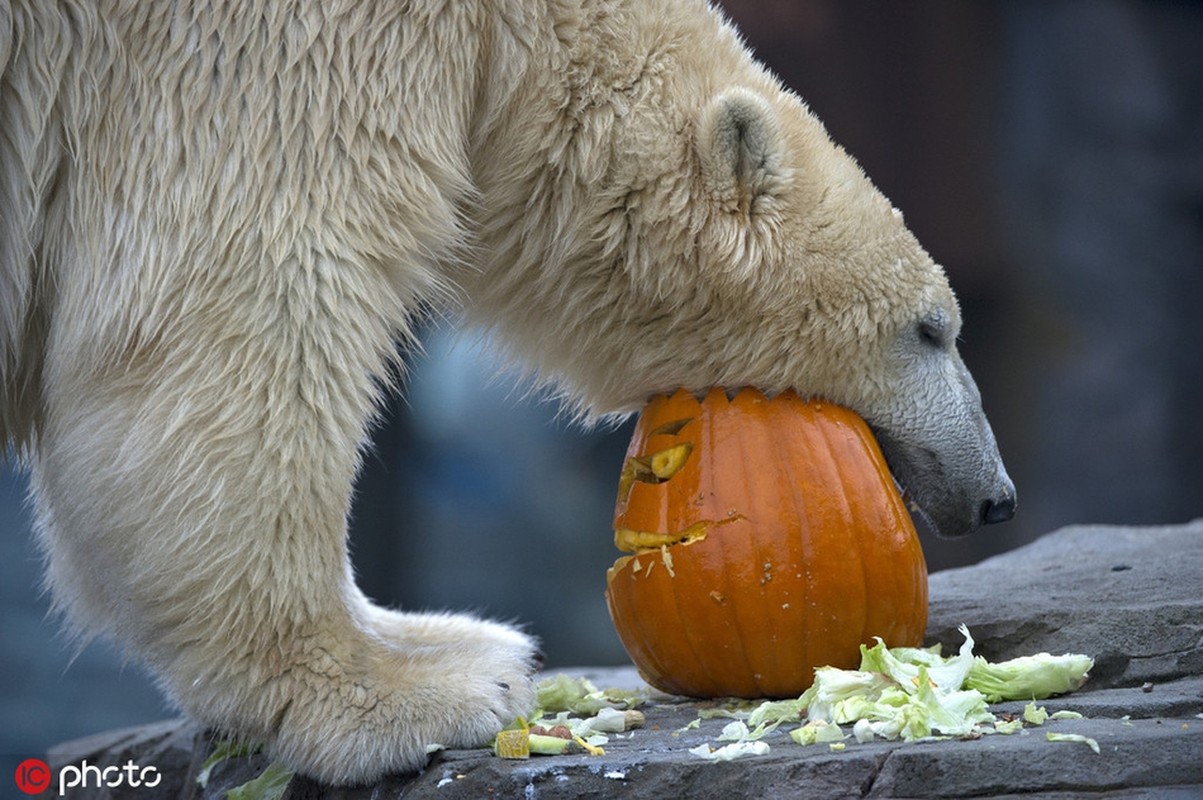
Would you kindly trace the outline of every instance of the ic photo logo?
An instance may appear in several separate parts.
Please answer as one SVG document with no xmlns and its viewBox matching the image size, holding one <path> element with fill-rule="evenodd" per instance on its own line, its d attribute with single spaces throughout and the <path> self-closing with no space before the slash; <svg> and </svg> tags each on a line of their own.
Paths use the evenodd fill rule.
<svg viewBox="0 0 1203 800">
<path fill-rule="evenodd" d="M 162 777 L 155 766 L 139 766 L 130 760 L 122 766 L 111 765 L 103 767 L 89 764 L 86 760 L 77 765 L 71 764 L 59 768 L 57 784 L 58 796 L 65 797 L 68 789 L 133 787 L 157 787 Z M 49 789 L 54 781 L 54 773 L 47 763 L 38 758 L 27 758 L 18 765 L 15 776 L 16 786 L 24 793 L 30 795 L 40 794 Z"/>
<path fill-rule="evenodd" d="M 38 794 L 46 790 L 49 786 L 53 777 L 50 767 L 42 760 L 35 758 L 27 758 L 17 766 L 15 777 L 17 787 L 24 793 L 31 795 Z"/>
</svg>

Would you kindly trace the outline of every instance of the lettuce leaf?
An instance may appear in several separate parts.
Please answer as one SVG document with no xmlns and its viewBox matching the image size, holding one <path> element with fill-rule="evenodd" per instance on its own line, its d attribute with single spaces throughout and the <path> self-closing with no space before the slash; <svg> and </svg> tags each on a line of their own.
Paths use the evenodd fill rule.
<svg viewBox="0 0 1203 800">
<path fill-rule="evenodd" d="M 634 708 L 646 702 L 646 693 L 641 690 L 627 691 L 613 688 L 600 690 L 585 677 L 572 677 L 562 673 L 552 677 L 543 679 L 536 686 L 536 712 L 531 716 L 566 711 L 585 716 L 595 716 L 602 708 L 615 708 L 619 709 Z"/>
<path fill-rule="evenodd" d="M 1045 653 L 995 664 L 973 655 L 974 641 L 965 625 L 960 627 L 964 642 L 955 656 L 943 657 L 938 646 L 930 648 L 888 648 L 880 638 L 873 647 L 861 646 L 862 661 L 858 670 L 844 670 L 826 667 L 816 669 L 813 685 L 796 701 L 804 706 L 809 723 L 790 734 L 799 743 L 817 742 L 818 729 L 806 730 L 820 721 L 836 726 L 853 722 L 856 741 L 864 742 L 876 737 L 914 741 L 936 736 L 963 736 L 980 732 L 980 726 L 989 723 L 1000 732 L 1012 732 L 1017 726 L 999 723 L 986 705 L 1000 698 L 1042 698 L 1075 689 L 1083 684 L 1094 661 L 1083 655 L 1051 656 Z M 789 706 L 778 702 L 775 712 Z M 758 719 L 772 718 L 768 713 Z"/>
<path fill-rule="evenodd" d="M 926 667 L 929 679 L 943 692 L 961 688 L 974 663 L 973 648 L 974 642 L 966 626 L 962 625 L 959 629 L 965 639 L 957 655 L 950 658 L 944 658 L 935 651 L 915 648 L 887 648 L 880 638 L 876 638 L 877 644 L 872 648 L 861 645 L 862 662 L 859 670 L 886 674 L 899 684 L 912 683 L 917 680 L 920 667 Z"/>
<path fill-rule="evenodd" d="M 1093 659 L 1082 654 L 1065 654 L 1057 657 L 1044 652 L 1034 655 L 1021 657 L 998 663 L 991 663 L 980 657 L 975 657 L 965 679 L 965 687 L 976 689 L 984 694 L 990 703 L 1005 700 L 1040 700 L 1056 694 L 1062 694 L 1076 690 L 1082 686 L 1094 664 Z"/>
</svg>

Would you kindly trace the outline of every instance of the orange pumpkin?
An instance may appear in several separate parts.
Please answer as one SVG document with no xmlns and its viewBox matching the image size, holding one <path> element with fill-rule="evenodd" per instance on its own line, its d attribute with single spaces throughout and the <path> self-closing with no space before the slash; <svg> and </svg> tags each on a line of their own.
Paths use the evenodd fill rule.
<svg viewBox="0 0 1203 800">
<path fill-rule="evenodd" d="M 654 398 L 638 418 L 621 477 L 614 521 L 616 546 L 633 554 L 619 558 L 607 573 L 607 603 L 619 637 L 644 679 L 662 691 L 689 696 L 793 697 L 811 685 L 815 666 L 857 667 L 860 645 L 879 635 L 889 646 L 920 645 L 927 615 L 927 570 L 916 531 L 870 430 L 857 414 L 828 402 L 804 401 L 791 391 L 769 399 L 754 389 L 743 389 L 733 396 L 715 388 L 701 402 L 684 390 Z"/>
</svg>

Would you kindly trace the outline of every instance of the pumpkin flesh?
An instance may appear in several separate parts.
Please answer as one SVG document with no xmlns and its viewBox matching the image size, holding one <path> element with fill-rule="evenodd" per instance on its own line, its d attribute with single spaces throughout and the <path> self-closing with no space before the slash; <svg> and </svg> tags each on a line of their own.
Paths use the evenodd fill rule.
<svg viewBox="0 0 1203 800">
<path fill-rule="evenodd" d="M 647 681 L 663 691 L 694 696 L 786 697 L 805 691 L 817 666 L 856 667 L 860 645 L 879 635 L 889 646 L 920 645 L 927 620 L 926 569 L 917 535 L 870 430 L 856 414 L 832 404 L 803 401 L 791 392 L 769 399 L 755 390 L 743 389 L 731 398 L 716 388 L 701 403 L 685 390 L 653 399 L 640 417 L 626 458 L 614 520 L 616 545 L 633 553 L 618 559 L 607 574 L 607 603 L 621 641 Z"/>
</svg>

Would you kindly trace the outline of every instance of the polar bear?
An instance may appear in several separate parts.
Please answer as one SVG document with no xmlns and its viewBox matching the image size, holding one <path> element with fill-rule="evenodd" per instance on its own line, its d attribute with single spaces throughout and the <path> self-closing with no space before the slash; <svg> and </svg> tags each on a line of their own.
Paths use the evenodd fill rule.
<svg viewBox="0 0 1203 800">
<path fill-rule="evenodd" d="M 877 433 L 897 478 L 942 533 L 955 534 L 1010 517 L 1016 501 L 973 382 L 954 347 L 961 321 L 950 285 L 892 208 L 801 102 L 751 58 L 731 26 L 702 0 L 413 0 L 196 0 L 174 4 L 0 0 L 0 439 L 28 465 L 52 595 L 77 632 L 109 634 L 152 671 L 171 700 L 204 724 L 263 742 L 290 766 L 325 782 L 355 783 L 423 765 L 428 744 L 477 745 L 531 705 L 536 643 L 523 631 L 464 615 L 417 614 L 374 607 L 356 588 L 346 559 L 345 518 L 366 432 L 415 316 L 436 310 L 487 327 L 586 418 L 631 412 L 657 391 L 743 385 L 822 396 L 857 410 Z"/>
</svg>

